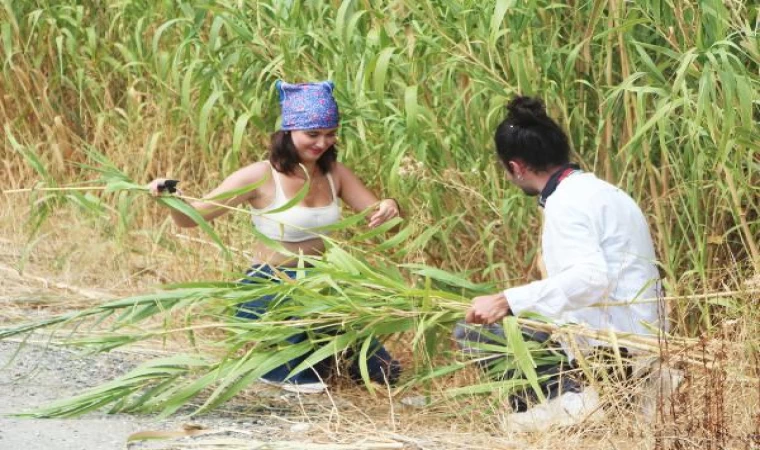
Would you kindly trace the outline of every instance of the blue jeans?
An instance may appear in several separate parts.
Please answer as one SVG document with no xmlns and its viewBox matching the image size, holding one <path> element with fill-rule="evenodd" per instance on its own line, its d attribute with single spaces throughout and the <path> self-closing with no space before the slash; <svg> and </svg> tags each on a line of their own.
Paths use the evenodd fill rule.
<svg viewBox="0 0 760 450">
<path fill-rule="evenodd" d="M 568 392 L 581 392 L 588 383 L 586 374 L 580 373 L 577 361 L 568 361 L 567 356 L 558 343 L 552 341 L 549 334 L 524 327 L 521 329 L 523 340 L 542 343 L 545 350 L 564 356 L 560 362 L 541 365 L 535 368 L 537 375 L 544 380 L 538 383 L 547 401 Z M 466 353 L 478 357 L 480 367 L 487 371 L 506 355 L 494 353 L 491 357 L 478 347 L 479 344 L 500 344 L 493 336 L 503 340 L 505 334 L 502 326 L 497 324 L 480 326 L 472 326 L 460 321 L 455 328 L 453 336 L 460 348 Z M 628 350 L 622 347 L 617 350 L 623 359 L 623 373 L 618 372 L 612 348 L 596 346 L 587 356 L 600 362 L 599 372 L 590 374 L 600 380 L 610 379 L 623 385 L 632 382 L 633 368 L 627 361 L 629 354 Z M 530 388 L 520 390 L 509 397 L 510 404 L 515 412 L 522 412 L 538 402 L 537 394 Z M 516 375 L 515 370 L 509 370 L 496 376 L 501 379 L 510 379 Z"/>
<path fill-rule="evenodd" d="M 478 344 L 500 344 L 499 339 L 504 339 L 505 335 L 502 326 L 497 324 L 480 326 L 473 326 L 459 321 L 454 330 L 453 337 L 464 353 L 479 357 L 479 366 L 487 372 L 501 359 L 506 357 L 502 354 L 495 353 L 490 356 L 484 351 L 478 348 Z M 561 361 L 555 364 L 542 365 L 535 368 L 537 375 L 544 380 L 538 383 L 546 400 L 557 397 L 567 392 L 581 392 L 583 388 L 582 382 L 575 376 L 571 374 L 573 367 L 566 361 Z M 524 388 L 509 397 L 509 404 L 515 412 L 522 412 L 538 402 L 538 397 L 531 388 Z M 549 334 L 522 327 L 522 336 L 525 341 L 532 341 L 545 344 L 547 350 L 551 350 L 566 356 L 559 345 L 551 341 Z M 496 375 L 498 379 L 507 380 L 513 378 L 516 374 L 516 370 L 509 370 L 504 373 Z"/>
<path fill-rule="evenodd" d="M 299 384 L 319 382 L 328 378 L 333 372 L 333 359 L 329 358 L 288 378 L 290 372 L 310 356 L 309 352 L 286 363 L 266 373 L 262 378 L 275 382 L 282 382 L 286 381 Z M 394 384 L 399 378 L 401 371 L 401 366 L 378 341 L 373 339 L 368 352 L 367 363 L 369 378 L 374 382 Z M 276 271 L 269 265 L 256 265 L 251 268 L 240 282 L 244 284 L 254 284 L 253 278 L 265 279 L 275 283 L 282 283 L 275 273 L 277 272 L 292 278 L 296 278 L 296 271 L 292 269 L 281 268 Z M 267 310 L 274 299 L 275 295 L 265 295 L 255 300 L 239 304 L 236 313 L 236 317 L 253 320 L 258 320 Z M 347 371 L 353 380 L 361 380 L 357 349 L 350 349 L 345 353 L 352 361 Z M 288 343 L 297 344 L 308 339 L 307 333 L 303 332 L 291 336 L 286 339 Z M 337 334 L 337 332 L 331 333 L 325 331 L 326 334 Z M 288 298 L 280 301 L 288 302 Z"/>
</svg>

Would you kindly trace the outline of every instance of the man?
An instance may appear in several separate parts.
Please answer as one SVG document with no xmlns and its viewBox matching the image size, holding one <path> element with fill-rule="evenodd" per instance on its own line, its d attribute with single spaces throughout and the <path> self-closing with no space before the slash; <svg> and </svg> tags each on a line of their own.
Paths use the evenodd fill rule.
<svg viewBox="0 0 760 450">
<path fill-rule="evenodd" d="M 488 334 L 504 335 L 499 323 L 507 315 L 538 314 L 557 324 L 582 324 L 594 329 L 639 334 L 651 334 L 653 329 L 665 330 L 666 325 L 657 301 L 635 302 L 641 299 L 659 298 L 659 279 L 654 249 L 648 226 L 642 211 L 626 193 L 569 162 L 570 147 L 567 136 L 555 121 L 548 117 L 541 100 L 518 96 L 508 106 L 508 115 L 495 132 L 496 150 L 510 181 L 531 196 L 537 196 L 544 213 L 542 238 L 543 258 L 547 274 L 545 279 L 492 294 L 474 298 L 464 322 L 485 327 L 459 325 L 454 335 L 466 350 L 473 350 L 473 342 L 489 342 Z M 541 387 L 547 400 L 540 404 L 534 399 L 510 402 L 517 411 L 507 417 L 507 421 L 528 430 L 543 430 L 554 424 L 567 425 L 580 422 L 599 409 L 598 393 L 578 380 L 565 374 L 562 367 L 539 367 L 539 375 L 546 379 Z M 606 344 L 589 340 L 584 352 L 592 353 Z M 545 342 L 549 337 L 526 333 L 527 338 Z"/>
</svg>

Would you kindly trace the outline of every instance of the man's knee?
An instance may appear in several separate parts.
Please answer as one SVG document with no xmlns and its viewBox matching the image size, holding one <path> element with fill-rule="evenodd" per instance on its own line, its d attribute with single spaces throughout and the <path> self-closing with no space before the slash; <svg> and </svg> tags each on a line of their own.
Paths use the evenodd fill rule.
<svg viewBox="0 0 760 450">
<path fill-rule="evenodd" d="M 452 337 L 456 343 L 461 346 L 461 342 L 466 340 L 468 334 L 470 330 L 464 322 L 460 322 L 456 324 L 456 325 L 452 333 Z"/>
<path fill-rule="evenodd" d="M 471 351 L 476 350 L 480 344 L 503 344 L 504 336 L 504 331 L 502 327 L 496 324 L 488 325 L 471 325 L 464 322 L 459 322 L 455 327 L 452 334 L 454 340 L 461 349 Z"/>
</svg>

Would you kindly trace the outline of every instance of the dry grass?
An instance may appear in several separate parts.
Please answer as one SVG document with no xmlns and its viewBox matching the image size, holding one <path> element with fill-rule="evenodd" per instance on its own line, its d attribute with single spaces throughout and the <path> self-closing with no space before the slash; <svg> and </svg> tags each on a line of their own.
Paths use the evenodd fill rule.
<svg viewBox="0 0 760 450">
<path fill-rule="evenodd" d="M 456 376 L 434 381 L 427 389 L 427 394 L 413 391 L 389 393 L 379 388 L 375 398 L 363 388 L 344 381 L 337 384 L 328 397 L 317 400 L 283 401 L 262 398 L 261 387 L 253 385 L 236 398 L 230 405 L 251 405 L 251 411 L 235 409 L 242 416 L 262 413 L 253 406 L 268 401 L 283 420 L 312 423 L 306 436 L 291 436 L 292 441 L 356 445 L 358 436 L 377 442 L 403 443 L 406 448 L 536 449 L 547 448 L 695 449 L 752 448 L 753 431 L 758 427 L 760 404 L 757 387 L 760 368 L 757 355 L 750 350 L 754 339 L 750 324 L 735 321 L 724 325 L 722 333 L 713 336 L 705 345 L 713 346 L 730 343 L 725 353 L 711 351 L 721 359 L 713 369 L 685 366 L 687 378 L 671 404 L 661 408 L 655 419 L 647 419 L 621 400 L 626 392 L 641 393 L 642 387 L 605 385 L 610 405 L 603 421 L 572 429 L 563 429 L 536 435 L 511 433 L 502 429 L 503 409 L 496 397 L 449 398 L 445 394 L 447 388 L 478 382 L 475 371 L 460 372 Z M 104 299 L 152 290 L 160 283 L 198 279 L 229 278 L 231 263 L 225 263 L 215 250 L 206 245 L 179 239 L 196 257 L 189 261 L 155 245 L 141 233 L 131 235 L 116 248 L 112 239 L 91 227 L 78 226 L 73 218 L 64 214 L 49 221 L 35 246 L 26 244 L 23 226 L 14 218 L 23 216 L 26 205 L 12 202 L 6 196 L 0 228 L 0 268 L 3 272 L 2 318 L 6 321 L 28 320 L 31 313 L 38 317 L 89 306 Z M 232 438 L 220 438 L 211 433 L 196 442 L 175 441 L 170 448 L 254 448 Z M 427 395 L 434 402 L 425 408 L 402 405 L 401 398 Z M 154 357 L 157 346 L 144 342 L 130 351 Z M 404 353 L 402 339 L 393 350 L 410 364 L 411 353 Z M 165 351 L 179 350 L 183 342 L 163 342 Z M 73 251 L 86 241 L 88 251 Z M 210 259 L 220 262 L 220 266 L 201 263 Z M 213 343 L 213 334 L 204 337 Z"/>
</svg>

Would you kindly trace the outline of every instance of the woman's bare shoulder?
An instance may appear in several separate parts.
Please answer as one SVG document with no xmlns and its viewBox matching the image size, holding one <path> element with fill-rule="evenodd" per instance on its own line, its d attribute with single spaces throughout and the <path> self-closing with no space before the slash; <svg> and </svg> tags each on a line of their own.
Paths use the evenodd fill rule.
<svg viewBox="0 0 760 450">
<path fill-rule="evenodd" d="M 348 175 L 353 175 L 353 173 L 348 167 L 341 163 L 336 161 L 332 166 L 330 172 L 334 178 L 340 179 Z"/>
<path fill-rule="evenodd" d="M 248 181 L 250 183 L 258 181 L 270 175 L 271 171 L 271 167 L 268 161 L 260 161 L 250 164 L 239 169 L 234 173 L 231 176 Z"/>
</svg>

